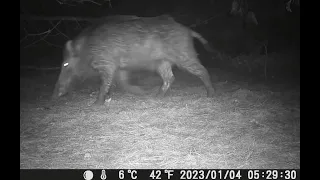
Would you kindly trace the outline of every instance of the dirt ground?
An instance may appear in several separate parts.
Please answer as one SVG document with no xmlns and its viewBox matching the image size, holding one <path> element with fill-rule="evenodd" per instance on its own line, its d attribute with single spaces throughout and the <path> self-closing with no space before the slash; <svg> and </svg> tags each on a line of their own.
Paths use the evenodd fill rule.
<svg viewBox="0 0 320 180">
<path fill-rule="evenodd" d="M 102 168 L 106 169 L 111 168 L 213 168 L 300 168 L 300 86 L 289 86 L 278 84 L 266 85 L 235 79 L 226 73 L 210 70 L 218 90 L 219 94 L 212 98 L 207 98 L 205 89 L 201 81 L 197 77 L 180 71 L 175 72 L 176 80 L 165 98 L 159 99 L 150 94 L 143 96 L 132 95 L 115 88 L 111 99 L 107 100 L 104 107 L 98 108 L 89 107 L 95 100 L 97 93 L 97 86 L 93 84 L 85 84 L 68 95 L 52 102 L 50 98 L 58 72 L 53 71 L 26 76 L 21 76 L 20 81 L 20 169 L 37 168 L 45 169 L 58 168 Z M 158 76 L 142 74 L 136 80 L 140 85 L 151 86 L 158 86 L 162 83 Z"/>
</svg>

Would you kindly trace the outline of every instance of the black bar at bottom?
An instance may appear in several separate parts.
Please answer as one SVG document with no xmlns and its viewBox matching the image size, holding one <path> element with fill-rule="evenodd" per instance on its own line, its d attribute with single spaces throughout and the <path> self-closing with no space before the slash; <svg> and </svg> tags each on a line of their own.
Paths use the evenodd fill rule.
<svg viewBox="0 0 320 180">
<path fill-rule="evenodd" d="M 268 179 L 279 180 L 300 180 L 300 169 L 110 169 L 105 170 L 101 169 L 74 169 L 72 170 L 64 169 L 43 170 L 45 169 L 34 170 L 20 169 L 20 180 L 49 180 L 53 179 L 56 180 L 97 180 L 134 180 L 138 179 L 151 180 L 178 180 L 182 179 L 186 180 L 191 179 L 205 179 L 212 180 L 210 179 L 223 180 L 230 180 L 228 179 L 237 180 L 250 179 L 255 180 L 260 179 L 264 180 Z"/>
</svg>

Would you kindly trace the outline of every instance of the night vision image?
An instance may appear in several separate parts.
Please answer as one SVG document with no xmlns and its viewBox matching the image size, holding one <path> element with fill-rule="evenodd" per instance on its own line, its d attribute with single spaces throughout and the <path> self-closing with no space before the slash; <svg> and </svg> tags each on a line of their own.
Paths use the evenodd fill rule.
<svg viewBox="0 0 320 180">
<path fill-rule="evenodd" d="M 300 0 L 125 0 L 26 0 L 20 2 L 20 169 L 300 169 Z"/>
</svg>

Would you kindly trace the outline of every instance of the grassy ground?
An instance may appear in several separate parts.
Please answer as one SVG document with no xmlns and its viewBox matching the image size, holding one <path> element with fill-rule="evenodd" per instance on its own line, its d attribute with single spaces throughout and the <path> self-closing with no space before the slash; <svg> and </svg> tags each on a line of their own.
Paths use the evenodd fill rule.
<svg viewBox="0 0 320 180">
<path fill-rule="evenodd" d="M 193 76 L 182 72 L 177 72 L 175 81 L 166 98 L 158 99 L 150 95 L 140 97 L 117 90 L 113 93 L 111 101 L 107 102 L 103 108 L 93 109 L 88 106 L 93 103 L 97 93 L 88 87 L 77 90 L 55 102 L 49 100 L 56 78 L 50 73 L 46 75 L 20 78 L 20 168 L 150 168 L 300 168 L 300 90 L 295 88 L 275 87 L 268 87 L 261 84 L 250 84 L 239 81 L 232 82 L 220 78 L 217 84 L 220 94 L 212 98 L 207 98 L 205 89 L 200 80 Z M 152 76 L 144 78 L 141 83 L 160 82 L 158 77 Z M 221 77 L 223 74 L 215 74 Z"/>
</svg>

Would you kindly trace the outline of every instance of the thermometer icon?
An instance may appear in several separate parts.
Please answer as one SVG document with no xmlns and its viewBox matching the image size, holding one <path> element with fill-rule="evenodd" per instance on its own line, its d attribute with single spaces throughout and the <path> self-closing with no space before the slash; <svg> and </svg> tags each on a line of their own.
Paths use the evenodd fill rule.
<svg viewBox="0 0 320 180">
<path fill-rule="evenodd" d="M 100 178 L 103 180 L 105 180 L 107 177 L 105 171 L 106 170 L 102 170 L 102 172 Z"/>
</svg>

